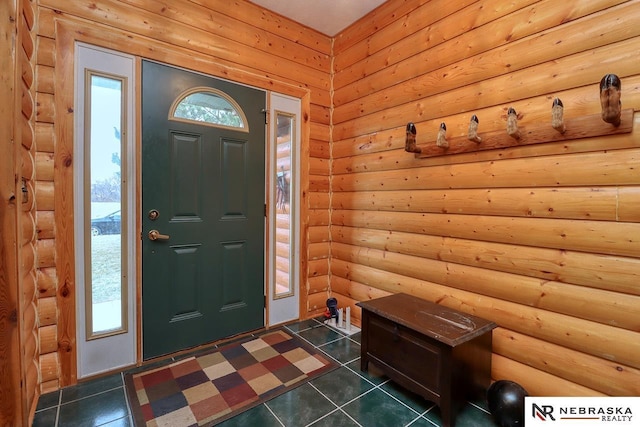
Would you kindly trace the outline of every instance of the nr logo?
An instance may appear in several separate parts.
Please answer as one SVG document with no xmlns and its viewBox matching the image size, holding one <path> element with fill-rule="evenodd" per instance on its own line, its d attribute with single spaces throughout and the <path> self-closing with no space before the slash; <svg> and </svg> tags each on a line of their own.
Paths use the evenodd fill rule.
<svg viewBox="0 0 640 427">
<path fill-rule="evenodd" d="M 538 418 L 543 421 L 552 420 L 550 421 L 555 421 L 553 414 L 554 408 L 550 405 L 543 405 L 539 406 L 532 402 L 532 415 L 534 418 Z"/>
</svg>

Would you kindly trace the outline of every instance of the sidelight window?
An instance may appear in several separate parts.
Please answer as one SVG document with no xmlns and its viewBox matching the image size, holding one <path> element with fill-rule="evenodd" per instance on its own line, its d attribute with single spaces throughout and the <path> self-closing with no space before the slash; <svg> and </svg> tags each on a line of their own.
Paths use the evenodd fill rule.
<svg viewBox="0 0 640 427">
<path fill-rule="evenodd" d="M 85 115 L 85 182 L 84 189 L 86 200 L 85 208 L 89 211 L 85 218 L 85 288 L 87 329 L 87 340 L 105 335 L 125 332 L 127 327 L 126 316 L 127 293 L 126 268 L 126 231 L 123 227 L 122 218 L 126 218 L 126 203 L 122 203 L 126 195 L 126 189 L 123 185 L 121 164 L 123 164 L 123 142 L 126 138 L 125 107 L 126 80 L 124 78 L 87 70 L 85 81 Z"/>
</svg>

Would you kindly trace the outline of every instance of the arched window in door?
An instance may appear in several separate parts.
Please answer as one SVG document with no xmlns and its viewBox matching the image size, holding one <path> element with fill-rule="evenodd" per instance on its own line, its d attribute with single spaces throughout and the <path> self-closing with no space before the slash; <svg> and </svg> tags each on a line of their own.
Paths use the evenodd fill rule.
<svg viewBox="0 0 640 427">
<path fill-rule="evenodd" d="M 200 124 L 249 132 L 248 122 L 244 113 L 240 107 L 233 99 L 223 92 L 215 88 L 203 87 L 198 87 L 187 90 L 178 96 L 171 107 L 169 114 L 169 119 L 178 121 L 197 122 Z"/>
</svg>

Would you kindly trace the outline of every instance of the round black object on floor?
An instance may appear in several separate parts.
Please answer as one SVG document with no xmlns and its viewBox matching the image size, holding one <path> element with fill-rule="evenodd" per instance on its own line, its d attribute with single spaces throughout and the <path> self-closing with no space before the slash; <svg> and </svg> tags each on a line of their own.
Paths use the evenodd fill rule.
<svg viewBox="0 0 640 427">
<path fill-rule="evenodd" d="M 524 398 L 529 395 L 524 388 L 515 382 L 506 380 L 500 380 L 493 383 L 489 388 L 487 394 L 488 407 L 494 419 L 500 427 L 519 427 L 524 426 Z"/>
</svg>

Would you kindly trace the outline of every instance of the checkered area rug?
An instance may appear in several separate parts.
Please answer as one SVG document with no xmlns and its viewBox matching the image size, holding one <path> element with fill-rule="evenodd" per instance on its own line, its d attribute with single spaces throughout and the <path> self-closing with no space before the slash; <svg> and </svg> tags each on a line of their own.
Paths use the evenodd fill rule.
<svg viewBox="0 0 640 427">
<path fill-rule="evenodd" d="M 281 330 L 277 330 L 246 341 L 233 343 L 205 354 L 190 357 L 168 365 L 139 373 L 125 375 L 127 394 L 136 427 L 177 427 L 212 426 L 336 368 L 337 364 L 318 352 L 298 338 L 292 336 Z"/>
</svg>

